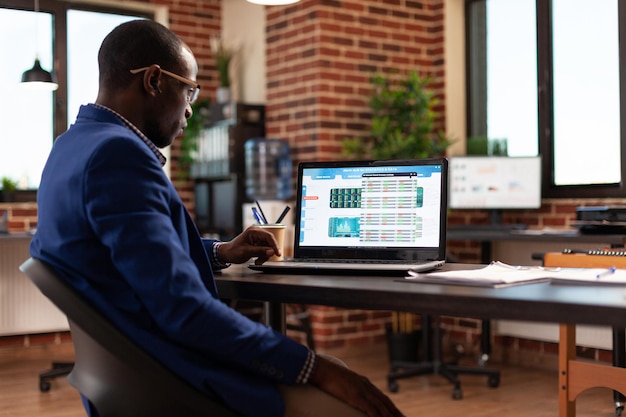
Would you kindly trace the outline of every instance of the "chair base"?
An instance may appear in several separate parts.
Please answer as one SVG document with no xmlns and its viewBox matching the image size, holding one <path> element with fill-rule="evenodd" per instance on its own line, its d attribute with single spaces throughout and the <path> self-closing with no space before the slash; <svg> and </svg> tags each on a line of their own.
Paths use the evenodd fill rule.
<svg viewBox="0 0 626 417">
<path fill-rule="evenodd" d="M 463 398 L 463 394 L 460 381 L 457 376 L 461 374 L 480 375 L 485 375 L 488 379 L 488 386 L 492 388 L 498 387 L 500 383 L 500 370 L 488 368 L 482 366 L 474 367 L 459 366 L 456 364 L 446 364 L 441 361 L 441 332 L 440 328 L 439 317 L 435 317 L 434 322 L 434 329 L 431 329 L 431 317 L 423 314 L 422 318 L 423 328 L 422 332 L 424 336 L 422 341 L 425 360 L 418 362 L 413 362 L 391 361 L 391 366 L 387 378 L 389 391 L 393 393 L 397 392 L 399 388 L 397 382 L 398 379 L 427 374 L 437 374 L 443 377 L 453 384 L 452 398 L 458 400 Z M 485 361 L 486 354 L 484 353 L 481 359 Z M 432 352 L 430 347 L 431 340 L 433 345 Z"/>
<path fill-rule="evenodd" d="M 74 366 L 74 362 L 53 362 L 50 370 L 43 372 L 39 374 L 39 390 L 42 392 L 48 392 L 51 387 L 50 380 L 54 379 L 59 377 L 66 376 L 71 372 Z"/>
</svg>

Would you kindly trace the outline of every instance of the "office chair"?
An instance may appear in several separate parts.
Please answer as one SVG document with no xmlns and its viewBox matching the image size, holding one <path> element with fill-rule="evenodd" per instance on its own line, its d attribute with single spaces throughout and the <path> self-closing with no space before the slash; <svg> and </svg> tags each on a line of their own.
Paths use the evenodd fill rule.
<svg viewBox="0 0 626 417">
<path fill-rule="evenodd" d="M 51 389 L 51 385 L 50 380 L 60 377 L 68 375 L 72 370 L 74 366 L 74 362 L 52 362 L 52 366 L 50 369 L 39 374 L 39 388 L 41 392 L 46 392 Z"/>
<path fill-rule="evenodd" d="M 443 377 L 453 385 L 452 399 L 459 400 L 463 398 L 463 393 L 458 375 L 463 374 L 487 376 L 487 383 L 489 387 L 494 388 L 498 387 L 500 383 L 500 370 L 488 368 L 481 365 L 477 367 L 461 366 L 455 363 L 443 363 L 441 341 L 442 337 L 441 332 L 440 317 L 423 314 L 422 319 L 422 345 L 423 359 L 417 362 L 391 361 L 391 366 L 387 378 L 388 387 L 389 391 L 395 393 L 399 388 L 397 380 L 418 375 L 431 374 L 437 374 Z"/>
<path fill-rule="evenodd" d="M 52 269 L 42 261 L 30 258 L 20 266 L 20 270 L 27 275 L 43 294 L 53 302 L 68 318 L 76 355 L 75 365 L 68 377 L 69 382 L 91 402 L 101 417 L 135 417 L 139 416 L 162 417 L 180 416 L 191 417 L 238 417 L 236 413 L 228 409 L 217 400 L 211 398 L 197 390 L 150 356 L 119 331 L 67 284 L 54 273 Z"/>
</svg>

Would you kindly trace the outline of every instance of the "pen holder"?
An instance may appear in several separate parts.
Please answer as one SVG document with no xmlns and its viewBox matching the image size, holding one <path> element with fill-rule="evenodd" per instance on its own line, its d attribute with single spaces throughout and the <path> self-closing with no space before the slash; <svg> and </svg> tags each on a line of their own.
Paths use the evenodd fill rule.
<svg viewBox="0 0 626 417">
<path fill-rule="evenodd" d="M 391 327 L 387 327 L 386 331 L 389 359 L 391 363 L 398 362 L 418 362 L 419 358 L 419 349 L 421 338 L 421 330 L 416 330 L 409 332 L 393 332 Z"/>
</svg>

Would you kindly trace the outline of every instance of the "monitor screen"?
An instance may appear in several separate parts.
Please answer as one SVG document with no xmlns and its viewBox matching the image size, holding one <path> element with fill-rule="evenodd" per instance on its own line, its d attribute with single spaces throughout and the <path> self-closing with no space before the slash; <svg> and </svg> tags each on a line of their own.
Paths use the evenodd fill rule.
<svg viewBox="0 0 626 417">
<path fill-rule="evenodd" d="M 532 209 L 541 207 L 541 157 L 458 156 L 449 158 L 449 208 L 454 209 Z"/>
</svg>

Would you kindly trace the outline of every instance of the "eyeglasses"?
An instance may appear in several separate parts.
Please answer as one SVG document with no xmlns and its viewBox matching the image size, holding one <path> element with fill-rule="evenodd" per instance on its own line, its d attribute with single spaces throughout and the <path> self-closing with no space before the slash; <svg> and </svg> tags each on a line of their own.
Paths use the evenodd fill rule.
<svg viewBox="0 0 626 417">
<path fill-rule="evenodd" d="M 197 99 L 199 95 L 200 89 L 200 85 L 194 81 L 191 80 L 171 72 L 163 69 L 161 69 L 161 72 L 183 83 L 192 87 L 187 93 L 187 102 L 192 105 Z M 142 68 L 130 70 L 131 74 L 137 74 L 147 70 L 151 67 L 142 67 Z"/>
</svg>

